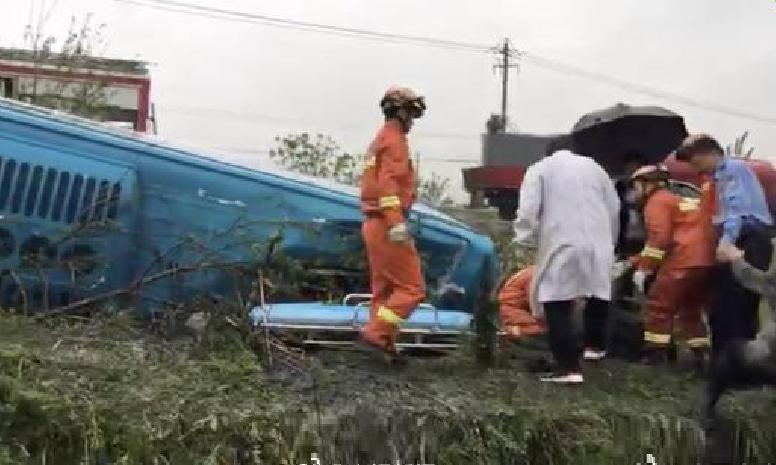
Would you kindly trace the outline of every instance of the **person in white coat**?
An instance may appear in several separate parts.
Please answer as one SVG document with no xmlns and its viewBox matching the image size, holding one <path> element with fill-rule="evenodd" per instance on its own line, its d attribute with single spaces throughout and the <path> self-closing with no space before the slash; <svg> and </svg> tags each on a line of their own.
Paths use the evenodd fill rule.
<svg viewBox="0 0 776 465">
<path fill-rule="evenodd" d="M 573 318 L 574 304 L 580 299 L 586 301 L 584 315 L 586 359 L 599 359 L 604 356 L 605 330 L 611 296 L 611 272 L 614 262 L 614 250 L 619 228 L 620 201 L 613 182 L 604 170 L 591 158 L 578 155 L 568 150 L 558 150 L 528 168 L 521 187 L 519 206 L 515 223 L 515 242 L 520 245 L 538 248 L 533 286 L 534 308 L 543 315 L 547 325 L 550 346 L 558 370 L 541 381 L 568 384 L 578 384 L 584 381 L 581 369 L 582 346 L 575 333 Z"/>
</svg>

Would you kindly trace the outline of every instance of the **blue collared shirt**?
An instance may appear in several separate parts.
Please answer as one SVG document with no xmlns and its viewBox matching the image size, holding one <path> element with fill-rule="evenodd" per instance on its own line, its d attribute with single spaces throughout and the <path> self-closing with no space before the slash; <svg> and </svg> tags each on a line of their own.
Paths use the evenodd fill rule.
<svg viewBox="0 0 776 465">
<path fill-rule="evenodd" d="M 740 234 L 743 224 L 750 224 L 773 225 L 773 219 L 768 207 L 762 186 L 752 170 L 743 161 L 725 157 L 714 172 L 718 203 L 714 223 L 722 226 L 722 241 L 735 244 Z"/>
</svg>

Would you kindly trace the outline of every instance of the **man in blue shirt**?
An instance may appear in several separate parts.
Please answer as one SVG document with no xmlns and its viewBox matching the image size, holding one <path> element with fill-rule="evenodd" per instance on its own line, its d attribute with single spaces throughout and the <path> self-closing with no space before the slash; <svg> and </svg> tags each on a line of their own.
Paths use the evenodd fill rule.
<svg viewBox="0 0 776 465">
<path fill-rule="evenodd" d="M 717 251 L 718 259 L 724 258 L 724 249 L 732 244 L 743 250 L 747 261 L 757 268 L 764 270 L 768 268 L 772 250 L 770 238 L 774 236 L 774 221 L 769 211 L 763 188 L 753 172 L 743 160 L 725 157 L 724 151 L 718 142 L 710 136 L 702 134 L 688 137 L 676 151 L 676 159 L 689 162 L 699 172 L 713 175 L 716 198 L 715 214 L 713 220 L 721 237 Z M 714 279 L 712 304 L 708 312 L 712 335 L 712 351 L 717 354 L 734 339 L 754 339 L 758 329 L 758 310 L 761 296 L 744 288 L 734 277 L 729 264 L 720 263 Z"/>
</svg>

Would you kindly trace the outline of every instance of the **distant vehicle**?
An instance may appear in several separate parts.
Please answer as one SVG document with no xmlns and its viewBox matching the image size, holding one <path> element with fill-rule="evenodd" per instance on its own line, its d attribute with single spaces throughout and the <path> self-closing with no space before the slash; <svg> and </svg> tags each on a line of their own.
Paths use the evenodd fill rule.
<svg viewBox="0 0 776 465">
<path fill-rule="evenodd" d="M 273 243 L 276 251 L 300 261 L 306 274 L 334 277 L 341 287 L 340 294 L 365 293 L 367 272 L 362 259 L 361 220 L 357 189 L 272 169 L 253 170 L 224 163 L 143 135 L 116 130 L 92 122 L 0 98 L 0 269 L 0 303 L 5 307 L 48 309 L 65 306 L 79 299 L 136 284 L 139 300 L 134 303 L 143 308 L 162 308 L 168 303 L 185 302 L 198 295 L 222 296 L 234 292 L 236 278 L 217 264 L 245 265 L 266 260 L 267 244 Z M 431 296 L 430 303 L 443 311 L 474 312 L 486 281 L 494 281 L 499 266 L 492 241 L 459 221 L 422 204 L 411 211 L 410 223 L 424 262 Z M 153 275 L 162 279 L 138 282 Z"/>
</svg>

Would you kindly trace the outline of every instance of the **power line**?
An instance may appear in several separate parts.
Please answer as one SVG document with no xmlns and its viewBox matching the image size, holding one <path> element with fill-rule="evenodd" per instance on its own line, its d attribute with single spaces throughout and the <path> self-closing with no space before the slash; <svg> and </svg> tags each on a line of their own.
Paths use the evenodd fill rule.
<svg viewBox="0 0 776 465">
<path fill-rule="evenodd" d="M 587 70 L 528 52 L 523 51 L 517 55 L 523 62 L 556 72 L 606 84 L 636 93 L 664 100 L 677 102 L 685 105 L 722 114 L 769 124 L 776 124 L 776 118 L 745 112 L 732 108 L 683 96 L 644 85 L 632 83 L 606 74 Z"/>
<path fill-rule="evenodd" d="M 275 27 L 330 34 L 353 38 L 440 48 L 465 52 L 484 53 L 498 52 L 497 48 L 482 44 L 407 35 L 386 33 L 356 28 L 350 28 L 262 15 L 194 4 L 173 0 L 113 0 L 117 2 L 155 9 L 230 21 L 245 22 Z M 635 93 L 678 103 L 722 114 L 769 124 L 776 124 L 776 117 L 757 115 L 724 106 L 687 97 L 640 84 L 633 83 L 602 73 L 590 71 L 526 51 L 512 51 L 511 56 L 532 65 L 564 74 L 603 83 Z"/>
<path fill-rule="evenodd" d="M 495 50 L 492 46 L 457 41 L 379 32 L 355 28 L 350 28 L 281 18 L 181 2 L 172 0 L 113 0 L 120 3 L 132 4 L 149 8 L 220 19 L 262 24 L 270 26 L 316 32 L 381 41 L 406 43 L 410 44 L 435 47 L 469 52 L 486 53 Z"/>
<path fill-rule="evenodd" d="M 222 146 L 215 146 L 210 149 L 221 153 L 216 153 L 216 155 L 228 156 L 258 156 L 271 157 L 271 150 L 267 149 L 259 149 L 252 147 Z M 454 158 L 432 157 L 420 155 L 421 162 L 447 163 L 452 164 L 464 164 L 477 165 L 481 162 L 477 159 L 469 158 Z"/>
<path fill-rule="evenodd" d="M 420 159 L 423 161 L 435 162 L 457 164 L 467 164 L 478 165 L 482 162 L 478 159 L 450 158 L 426 157 L 421 155 Z"/>
</svg>

